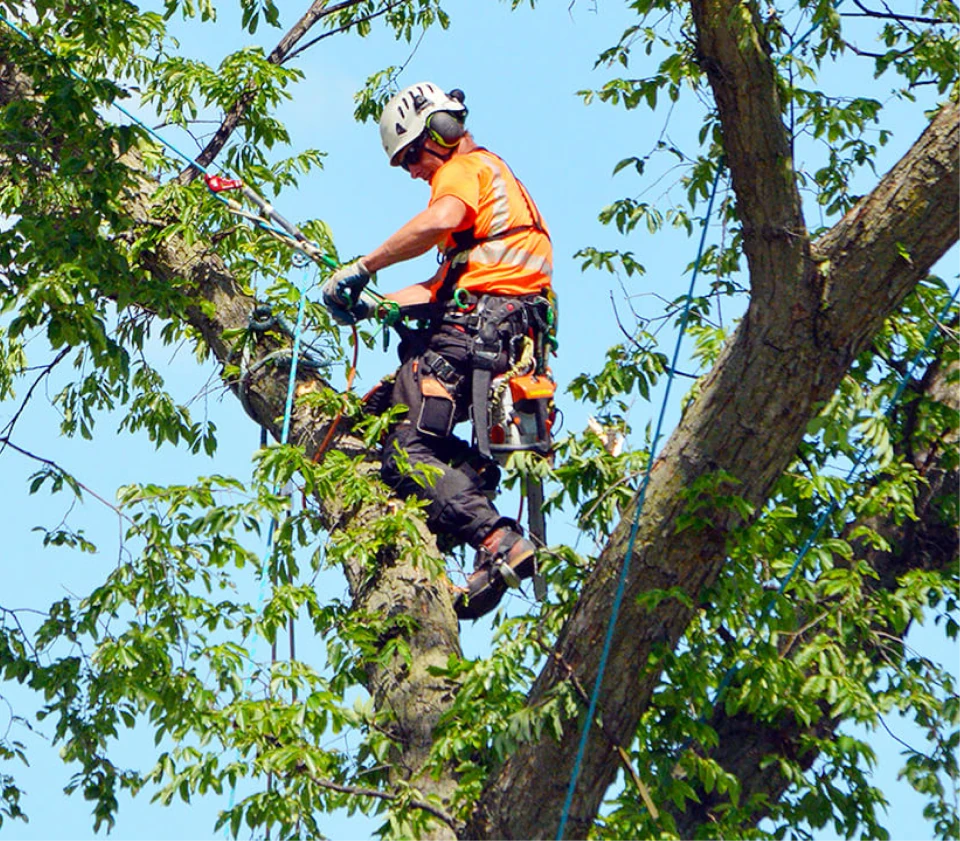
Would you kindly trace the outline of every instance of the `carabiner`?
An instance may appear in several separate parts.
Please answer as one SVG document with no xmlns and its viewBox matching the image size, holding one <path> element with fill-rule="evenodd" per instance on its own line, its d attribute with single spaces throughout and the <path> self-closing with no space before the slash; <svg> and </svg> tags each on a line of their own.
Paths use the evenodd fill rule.
<svg viewBox="0 0 960 841">
<path fill-rule="evenodd" d="M 463 287 L 457 287 L 454 292 L 452 299 L 457 308 L 463 311 L 467 310 L 470 307 L 468 298 L 470 293 Z"/>
</svg>

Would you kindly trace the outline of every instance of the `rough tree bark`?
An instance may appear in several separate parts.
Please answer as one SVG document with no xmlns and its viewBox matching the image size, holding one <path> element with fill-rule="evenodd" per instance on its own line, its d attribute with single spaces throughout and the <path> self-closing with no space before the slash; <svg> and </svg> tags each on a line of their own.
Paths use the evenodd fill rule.
<svg viewBox="0 0 960 841">
<path fill-rule="evenodd" d="M 955 423 L 939 441 L 917 443 L 906 437 L 900 449 L 921 477 L 913 507 L 916 519 L 902 524 L 889 517 L 874 516 L 856 521 L 845 530 L 847 534 L 864 525 L 888 541 L 890 550 L 855 543 L 858 559 L 866 561 L 877 574 L 877 579 L 864 578 L 865 592 L 894 589 L 900 576 L 912 570 L 944 570 L 957 563 L 960 546 L 960 534 L 943 518 L 943 505 L 956 505 L 960 488 L 960 471 L 956 463 L 956 449 L 960 439 L 960 427 Z M 789 781 L 780 771 L 778 764 L 763 761 L 778 756 L 798 759 L 806 769 L 812 766 L 818 755 L 807 737 L 832 738 L 839 724 L 825 708 L 823 717 L 810 727 L 801 725 L 786 708 L 776 724 L 759 720 L 745 712 L 728 717 L 719 706 L 710 723 L 718 735 L 718 746 L 708 754 L 741 782 L 740 801 L 763 804 L 754 815 L 755 825 L 770 813 L 763 805 L 776 803 L 789 786 Z M 945 367 L 934 363 L 917 391 L 927 399 L 944 404 L 954 413 L 954 422 L 960 412 L 960 391 L 957 384 L 960 366 L 954 363 Z M 681 839 L 699 837 L 697 827 L 712 820 L 712 812 L 728 798 L 715 792 L 697 791 L 699 802 L 687 802 L 683 811 L 671 809 Z M 803 643 L 803 637 L 790 639 L 789 649 L 797 649 Z M 895 636 L 896 630 L 883 625 L 874 629 Z M 871 650 L 877 660 L 885 654 L 881 648 Z M 785 644 L 782 656 L 790 655 Z M 797 625 L 805 624 L 805 617 Z"/>
<path fill-rule="evenodd" d="M 699 478 L 723 470 L 739 483 L 735 492 L 760 505 L 794 452 L 808 420 L 834 389 L 850 362 L 938 257 L 957 239 L 957 110 L 947 106 L 879 186 L 822 239 L 812 244 L 805 231 L 770 64 L 752 20 L 728 1 L 694 4 L 700 48 L 718 103 L 741 217 L 752 285 L 751 304 L 741 326 L 665 448 L 650 484 L 600 703 L 605 730 L 626 746 L 657 682 L 658 671 L 646 665 L 656 646 L 674 646 L 692 616 L 677 600 L 648 611 L 635 604 L 639 593 L 676 586 L 694 596 L 715 578 L 723 560 L 724 536 L 741 521 L 728 510 L 702 510 L 714 527 L 695 533 L 674 528 L 687 507 L 682 492 Z M 437 781 L 418 774 L 435 722 L 457 688 L 427 672 L 459 652 L 458 630 L 447 587 L 385 550 L 374 578 L 357 566 L 345 570 L 358 610 L 402 610 L 420 620 L 408 639 L 414 667 L 398 660 L 370 670 L 369 687 L 379 710 L 392 714 L 398 739 L 397 774 L 414 778 L 422 792 L 446 798 L 457 784 L 452 769 Z M 582 722 L 570 720 L 560 741 L 523 746 L 494 772 L 465 836 L 537 839 L 555 834 Z M 219 360 L 227 361 L 231 352 L 223 331 L 244 327 L 253 305 L 213 251 L 172 237 L 145 260 L 154 276 L 190 288 L 205 305 L 191 308 L 186 317 Z M 605 548 L 558 643 L 559 661 L 551 659 L 530 694 L 535 704 L 572 673 L 581 685 L 591 685 L 635 509 L 634 501 Z M 584 838 L 616 769 L 607 740 L 594 729 L 586 753 L 567 834 Z M 281 378 L 264 368 L 252 380 L 247 402 L 253 418 L 276 434 L 285 392 Z M 142 225 L 156 224 L 151 198 L 155 185 L 132 156 L 126 163 L 141 173 L 127 203 L 132 217 Z M 314 452 L 331 420 L 301 408 L 294 415 L 291 439 Z M 381 516 L 384 511 L 370 506 L 345 512 L 328 500 L 325 514 L 332 530 Z M 0 107 L 27 92 L 23 85 L 9 84 L 11 67 L 3 67 Z M 353 454 L 362 454 L 361 442 L 343 434 L 335 446 Z M 319 381 L 302 379 L 300 392 L 323 386 Z M 366 452 L 364 465 L 374 470 L 377 456 Z M 453 835 L 451 827 L 439 825 L 437 837 Z"/>
<path fill-rule="evenodd" d="M 714 581 L 723 562 L 725 536 L 742 522 L 732 511 L 698 507 L 698 516 L 713 523 L 713 529 L 676 532 L 677 518 L 687 509 L 682 492 L 699 479 L 722 471 L 732 479 L 731 491 L 760 506 L 797 448 L 807 423 L 884 320 L 957 238 L 958 110 L 947 104 L 911 149 L 874 189 L 816 243 L 807 238 L 770 60 L 748 6 L 726 0 L 692 3 L 700 56 L 715 95 L 740 216 L 751 281 L 751 302 L 743 321 L 666 446 L 652 473 L 598 706 L 606 734 L 591 731 L 570 812 L 567 835 L 584 838 L 617 769 L 606 733 L 627 746 L 658 680 L 659 670 L 649 664 L 658 647 L 674 647 L 692 617 L 692 611 L 673 599 L 649 611 L 636 603 L 641 593 L 678 587 L 696 602 L 700 589 Z M 556 835 L 567 785 L 572 775 L 581 723 L 570 721 L 560 742 L 524 746 L 502 763 L 486 789 L 467 831 L 475 837 L 538 838 Z M 583 686 L 592 686 L 637 502 L 632 503 L 607 544 L 556 647 L 560 657 L 549 660 L 529 697 L 535 704 L 566 678 L 568 667 Z M 900 242 L 912 259 L 901 257 Z"/>
</svg>

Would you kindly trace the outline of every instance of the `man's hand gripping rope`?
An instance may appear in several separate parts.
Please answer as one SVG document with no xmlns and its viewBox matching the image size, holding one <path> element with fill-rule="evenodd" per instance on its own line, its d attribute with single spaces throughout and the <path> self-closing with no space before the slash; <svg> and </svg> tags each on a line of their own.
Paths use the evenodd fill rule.
<svg viewBox="0 0 960 841">
<path fill-rule="evenodd" d="M 375 317 L 389 327 L 397 321 L 400 315 L 399 305 L 378 293 L 365 289 L 372 276 L 362 261 L 358 259 L 337 269 L 328 279 L 322 287 L 322 296 L 323 302 L 337 323 L 349 326 L 368 318 Z"/>
<path fill-rule="evenodd" d="M 322 299 L 334 320 L 340 325 L 352 325 L 375 314 L 378 306 L 378 301 L 371 293 L 364 291 L 371 278 L 371 274 L 360 259 L 338 268 L 327 280 L 322 288 Z"/>
</svg>

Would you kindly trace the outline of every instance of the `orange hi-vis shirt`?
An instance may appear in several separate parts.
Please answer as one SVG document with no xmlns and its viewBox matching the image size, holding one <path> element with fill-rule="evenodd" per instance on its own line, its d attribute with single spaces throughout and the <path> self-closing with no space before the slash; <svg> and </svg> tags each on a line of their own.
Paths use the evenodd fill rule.
<svg viewBox="0 0 960 841">
<path fill-rule="evenodd" d="M 472 293 L 517 296 L 534 294 L 550 289 L 552 274 L 552 248 L 548 232 L 533 201 L 504 161 L 486 149 L 479 148 L 464 154 L 454 156 L 436 171 L 431 181 L 431 204 L 445 196 L 452 195 L 464 203 L 469 210 L 464 225 L 441 245 L 441 252 L 445 255 L 440 280 L 432 289 L 434 299 L 452 271 L 456 276 L 456 286 Z M 469 248 L 461 250 L 462 237 L 468 237 Z"/>
</svg>

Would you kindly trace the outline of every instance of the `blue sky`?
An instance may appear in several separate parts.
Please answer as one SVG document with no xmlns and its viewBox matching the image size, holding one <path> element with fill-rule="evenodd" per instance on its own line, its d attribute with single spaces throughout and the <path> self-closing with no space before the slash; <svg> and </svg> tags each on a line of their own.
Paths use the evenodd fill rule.
<svg viewBox="0 0 960 841">
<path fill-rule="evenodd" d="M 561 301 L 561 352 L 553 368 L 562 388 L 580 372 L 599 368 L 606 348 L 619 338 L 610 299 L 623 299 L 619 279 L 598 272 L 582 273 L 573 254 L 583 246 L 631 248 L 648 270 L 645 276 L 628 280 L 635 308 L 649 318 L 661 315 L 660 295 L 670 299 L 685 291 L 696 242 L 671 232 L 654 240 L 641 230 L 626 241 L 596 221 L 599 210 L 616 198 L 643 192 L 647 201 L 661 201 L 676 187 L 677 172 L 651 173 L 641 181 L 629 172 L 611 175 L 618 159 L 649 153 L 663 132 L 666 112 L 627 112 L 597 104 L 585 107 L 575 91 L 603 84 L 608 73 L 592 70 L 596 56 L 633 22 L 618 2 L 543 3 L 535 12 L 524 6 L 514 12 L 491 0 L 456 0 L 448 5 L 454 21 L 449 31 L 431 30 L 416 49 L 378 33 L 363 41 L 350 37 L 331 38 L 310 50 L 297 64 L 307 75 L 281 113 L 298 149 L 316 147 L 328 153 L 324 170 L 306 179 L 297 194 L 283 197 L 277 208 L 290 219 L 321 217 L 331 228 L 342 256 L 361 254 L 371 249 L 426 203 L 428 187 L 387 166 L 375 126 L 353 123 L 353 95 L 369 74 L 387 65 L 407 64 L 401 80 L 405 84 L 426 79 L 466 91 L 470 127 L 478 141 L 504 156 L 531 191 L 551 229 L 556 251 L 556 285 Z M 2 465 L 10 499 L 0 512 L 9 568 L 4 584 L 4 603 L 42 608 L 65 593 L 84 593 L 116 561 L 118 524 L 108 510 L 88 500 L 71 514 L 64 499 L 24 496 L 25 479 L 34 466 L 6 452 Z M 106 452 L 101 443 L 56 441 L 58 419 L 45 400 L 35 400 L 17 431 L 18 444 L 56 459 L 107 499 L 113 499 L 118 486 L 135 481 L 175 482 L 214 472 L 247 477 L 260 434 L 233 398 L 217 390 L 194 400 L 193 412 L 216 419 L 221 445 L 215 458 L 199 463 L 167 448 L 157 453 L 148 442 L 126 436 L 113 438 Z M 60 793 L 69 776 L 39 733 L 26 736 L 33 767 L 18 775 L 26 791 L 31 824 L 8 823 L 0 831 L 0 839 L 90 837 L 87 803 Z M 196 806 L 150 807 L 144 795 L 122 807 L 115 838 L 209 838 L 215 814 L 227 801 L 210 800 Z M 272 49 L 280 33 L 264 29 L 240 42 L 225 13 L 218 24 L 178 27 L 183 53 L 212 61 L 244 42 Z M 40 550 L 40 537 L 28 529 L 35 522 L 50 524 L 62 513 L 82 520 L 103 548 L 96 557 Z M 200 395 L 215 371 L 197 365 L 190 352 L 163 350 L 180 396 Z M 920 800 L 902 785 L 892 799 L 890 828 L 894 838 L 924 838 Z M 692 98 L 669 116 L 669 138 L 691 151 L 703 117 Z M 923 126 L 920 107 L 905 108 L 881 172 L 909 146 Z M 423 279 L 434 271 L 431 256 L 382 272 L 381 287 L 387 291 Z M 872 739 L 881 760 L 877 780 L 884 789 L 900 765 L 898 744 L 881 732 Z M 361 393 L 394 365 L 394 354 L 364 351 L 357 388 Z M 374 822 L 332 818 L 325 831 L 332 838 L 368 838 Z M 489 626 L 478 623 L 464 634 L 465 652 L 476 656 L 489 645 Z M 958 657 L 933 634 L 915 635 L 913 644 L 931 656 Z M 561 399 L 567 428 L 583 428 L 587 412 L 568 397 Z M 657 394 L 651 404 L 637 403 L 631 420 L 638 433 L 656 415 Z M 549 524 L 551 540 L 574 541 L 573 525 L 559 517 Z M 134 763 L 150 746 L 131 736 L 122 748 Z M 285 2 L 285 27 L 309 4 Z M 667 430 L 676 419 L 681 394 L 674 392 Z M 0 424 L 5 423 L 16 407 L 0 405 Z M 918 736 L 894 724 L 896 734 L 909 741 Z M 2 689 L 14 703 L 24 695 Z M 852 71 L 869 80 L 870 67 Z M 0 727 L 6 727 L 6 715 L 0 703 Z M 850 84 L 847 72 L 833 84 Z"/>
</svg>

